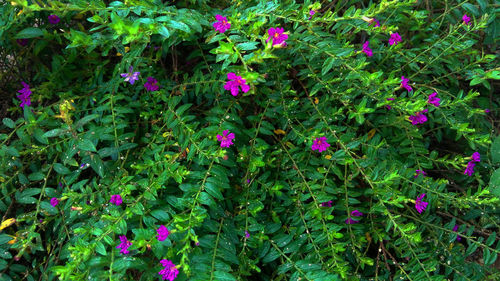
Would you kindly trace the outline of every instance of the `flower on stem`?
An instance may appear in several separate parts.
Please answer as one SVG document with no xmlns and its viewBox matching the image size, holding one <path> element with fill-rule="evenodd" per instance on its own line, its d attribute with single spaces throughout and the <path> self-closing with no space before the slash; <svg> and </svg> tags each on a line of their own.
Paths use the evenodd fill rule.
<svg viewBox="0 0 500 281">
<path fill-rule="evenodd" d="M 332 207 L 332 205 L 333 201 L 331 200 L 327 201 L 329 202 L 323 202 L 321 203 L 321 207 Z"/>
<path fill-rule="evenodd" d="M 453 231 L 457 232 L 456 231 L 458 230 L 459 226 L 460 225 L 455 225 L 453 229 Z M 459 235 L 457 235 L 456 240 L 459 241 L 462 239 Z"/>
<path fill-rule="evenodd" d="M 325 137 L 319 137 L 314 140 L 312 145 L 311 147 L 313 151 L 316 150 L 318 150 L 318 152 L 326 151 L 329 146 L 330 148 L 330 144 L 327 143 L 327 138 Z"/>
<path fill-rule="evenodd" d="M 246 84 L 246 80 L 232 72 L 231 72 L 227 74 L 227 76 L 228 80 L 224 86 L 224 90 L 229 90 L 233 96 L 237 96 L 239 92 L 239 87 L 245 93 L 249 91 L 250 88 L 248 84 Z"/>
<path fill-rule="evenodd" d="M 170 233 L 168 229 L 168 228 L 163 225 L 161 225 L 157 230 L 158 235 L 157 236 L 158 241 L 163 241 L 168 237 Z"/>
<path fill-rule="evenodd" d="M 422 201 L 423 197 L 425 197 L 426 194 L 424 193 L 420 195 L 416 198 L 415 207 L 419 213 L 421 213 L 427 208 L 428 202 L 424 202 Z"/>
<path fill-rule="evenodd" d="M 484 111 L 485 113 L 489 113 L 491 111 L 489 109 L 485 109 Z"/>
<path fill-rule="evenodd" d="M 408 84 L 409 80 L 409 79 L 404 77 L 403 75 L 401 78 L 401 83 L 400 87 L 404 88 L 409 92 L 413 91 L 412 90 L 411 86 Z"/>
<path fill-rule="evenodd" d="M 147 91 L 157 91 L 159 88 L 158 84 L 157 86 L 158 81 L 155 78 L 151 77 L 147 77 L 147 81 L 144 85 Z"/>
<path fill-rule="evenodd" d="M 374 18 L 369 22 L 369 26 L 373 24 L 373 22 L 374 24 L 375 22 L 374 27 L 379 27 L 380 25 L 379 21 L 375 18 Z"/>
<path fill-rule="evenodd" d="M 132 244 L 132 242 L 128 241 L 126 236 L 124 234 L 123 236 L 119 236 L 119 238 L 121 242 L 116 248 L 118 249 L 122 249 L 120 251 L 120 253 L 124 254 L 128 254 L 129 253 L 128 249 Z"/>
<path fill-rule="evenodd" d="M 224 130 L 222 136 L 221 135 L 217 135 L 217 139 L 221 142 L 221 147 L 228 147 L 232 145 L 233 145 L 233 143 L 232 141 L 235 137 L 234 133 L 229 133 L 229 130 Z"/>
<path fill-rule="evenodd" d="M 58 23 L 60 20 L 60 18 L 56 15 L 49 15 L 48 18 L 49 23 L 54 25 Z"/>
<path fill-rule="evenodd" d="M 474 152 L 471 157 L 472 157 L 472 161 L 476 162 L 480 162 L 480 153 L 478 152 Z"/>
<path fill-rule="evenodd" d="M 245 236 L 247 239 L 250 238 L 250 235 L 248 231 L 246 229 L 245 232 Z"/>
<path fill-rule="evenodd" d="M 471 18 L 469 17 L 465 14 L 464 14 L 462 18 L 464 24 L 468 25 L 472 24 L 470 22 Z"/>
<path fill-rule="evenodd" d="M 401 36 L 397 33 L 393 33 L 390 35 L 389 44 L 392 45 L 397 45 L 399 41 L 400 42 L 402 41 Z"/>
<path fill-rule="evenodd" d="M 369 57 L 373 55 L 372 49 L 369 48 L 369 41 L 366 41 L 363 45 L 363 47 L 362 52 L 367 53 L 365 54 Z"/>
<path fill-rule="evenodd" d="M 428 112 L 428 110 L 426 109 L 423 110 L 419 112 L 416 112 L 415 115 L 410 116 L 409 119 L 411 122 L 412 120 L 412 125 L 422 124 L 426 122 L 428 120 L 426 115 L 422 114 Z"/>
<path fill-rule="evenodd" d="M 217 14 L 215 17 L 217 21 L 218 22 L 213 23 L 213 26 L 215 30 L 220 32 L 221 33 L 225 33 L 229 28 L 230 30 L 231 25 L 232 24 L 228 23 L 227 18 L 221 15 Z"/>
<path fill-rule="evenodd" d="M 317 12 L 316 11 L 312 9 L 309 11 L 309 13 L 310 17 L 307 19 L 311 20 L 313 15 Z"/>
<path fill-rule="evenodd" d="M 121 77 L 126 77 L 124 81 L 126 82 L 128 81 L 132 86 L 138 79 L 138 75 L 139 77 L 140 72 L 133 72 L 133 66 L 130 66 L 129 68 L 129 72 L 127 73 L 123 73 L 122 72 Z"/>
<path fill-rule="evenodd" d="M 28 39 L 17 39 L 16 41 L 19 45 L 24 46 L 26 46 L 28 43 Z"/>
<path fill-rule="evenodd" d="M 284 29 L 279 27 L 275 28 L 274 27 L 268 29 L 269 38 L 266 40 L 266 44 L 270 40 L 272 39 L 272 46 L 277 46 L 284 47 L 286 46 L 286 42 L 284 41 L 288 38 L 288 34 L 284 34 Z"/>
<path fill-rule="evenodd" d="M 57 204 L 58 206 L 59 201 L 58 199 L 54 197 L 55 198 L 51 198 L 50 203 L 54 208 Z"/>
<path fill-rule="evenodd" d="M 464 175 L 472 176 L 472 175 L 474 172 L 475 162 L 473 161 L 469 161 L 466 168 L 464 172 Z"/>
<path fill-rule="evenodd" d="M 351 216 L 361 216 L 364 214 L 362 213 L 356 209 L 357 210 L 355 210 L 351 212 Z"/>
<path fill-rule="evenodd" d="M 20 82 L 23 84 L 23 89 L 22 89 L 17 92 L 22 94 L 21 95 L 17 95 L 17 99 L 18 97 L 21 101 L 20 108 L 21 106 L 24 110 L 24 106 L 29 106 L 31 105 L 31 101 L 30 96 L 32 92 L 31 91 L 29 88 L 29 85 L 24 82 Z"/>
<path fill-rule="evenodd" d="M 416 175 L 413 177 L 416 178 L 421 174 L 425 177 L 426 174 L 427 173 L 422 170 L 418 169 L 416 171 Z"/>
<path fill-rule="evenodd" d="M 439 107 L 440 105 L 440 100 L 437 96 L 437 93 L 435 92 L 430 95 L 429 95 L 428 99 L 428 103 L 434 105 L 435 107 Z"/>
<path fill-rule="evenodd" d="M 120 206 L 118 205 L 122 204 L 122 198 L 121 196 L 117 194 L 118 195 L 112 195 L 110 200 L 109 202 L 116 205 L 116 206 Z"/>
<path fill-rule="evenodd" d="M 166 280 L 173 281 L 177 276 L 179 272 L 175 265 L 172 261 L 166 259 L 162 259 L 160 262 L 161 264 L 164 268 L 158 272 L 161 275 L 162 279 L 162 280 Z"/>
</svg>

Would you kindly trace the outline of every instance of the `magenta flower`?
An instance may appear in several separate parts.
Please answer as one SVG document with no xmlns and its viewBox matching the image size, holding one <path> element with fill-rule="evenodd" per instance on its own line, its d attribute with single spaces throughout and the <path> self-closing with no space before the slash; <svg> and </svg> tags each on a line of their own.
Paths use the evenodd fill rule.
<svg viewBox="0 0 500 281">
<path fill-rule="evenodd" d="M 364 214 L 362 213 L 356 209 L 357 210 L 355 210 L 351 212 L 351 216 L 361 216 Z"/>
<path fill-rule="evenodd" d="M 245 232 L 245 236 L 247 239 L 250 238 L 250 235 L 248 231 L 246 229 Z"/>
<path fill-rule="evenodd" d="M 158 272 L 161 275 L 162 279 L 162 280 L 166 280 L 173 281 L 177 276 L 179 272 L 175 265 L 172 261 L 164 259 L 163 258 L 160 262 L 161 264 L 164 268 Z"/>
<path fill-rule="evenodd" d="M 19 45 L 24 46 L 26 46 L 28 43 L 28 39 L 17 39 L 16 41 Z"/>
<path fill-rule="evenodd" d="M 54 197 L 55 198 L 51 198 L 50 203 L 54 208 L 57 204 L 58 206 L 59 201 L 58 199 Z"/>
<path fill-rule="evenodd" d="M 422 170 L 418 169 L 416 171 L 416 175 L 413 177 L 416 178 L 421 174 L 425 177 L 426 174 L 427 173 Z"/>
<path fill-rule="evenodd" d="M 161 225 L 157 230 L 158 235 L 157 236 L 158 241 L 163 241 L 168 237 L 170 233 L 168 229 L 168 228 L 163 225 Z"/>
<path fill-rule="evenodd" d="M 119 195 L 112 195 L 110 200 L 109 202 L 116 205 L 116 206 L 120 206 L 118 205 L 122 204 L 122 197 Z"/>
<path fill-rule="evenodd" d="M 319 150 L 317 151 L 320 152 L 327 150 L 328 147 L 330 147 L 330 144 L 327 143 L 327 138 L 325 137 L 319 137 L 314 140 L 312 145 L 311 147 L 313 151 L 315 150 Z"/>
<path fill-rule="evenodd" d="M 54 25 L 58 23 L 60 20 L 60 18 L 56 15 L 49 15 L 48 18 L 49 23 Z"/>
<path fill-rule="evenodd" d="M 412 120 L 412 125 L 422 124 L 426 122 L 428 120 L 426 116 L 422 113 L 425 113 L 429 111 L 426 109 L 423 110 L 419 112 L 416 112 L 415 115 L 410 116 L 409 119 L 411 122 Z"/>
<path fill-rule="evenodd" d="M 331 200 L 327 202 L 322 202 L 321 205 L 321 207 L 332 207 L 332 205 L 333 201 Z"/>
<path fill-rule="evenodd" d="M 393 33 L 390 35 L 389 44 L 392 45 L 397 45 L 399 41 L 400 42 L 402 41 L 401 36 L 397 33 Z"/>
<path fill-rule="evenodd" d="M 249 91 L 250 87 L 246 84 L 246 80 L 232 72 L 231 72 L 227 74 L 227 78 L 229 79 L 224 86 L 224 90 L 229 90 L 233 96 L 237 96 L 239 92 L 239 87 L 241 87 L 241 90 L 245 93 Z"/>
<path fill-rule="evenodd" d="M 464 170 L 464 175 L 472 176 L 472 175 L 474 172 L 475 162 L 473 161 L 469 161 L 467 165 L 465 172 Z"/>
<path fill-rule="evenodd" d="M 352 219 L 353 218 L 349 218 L 345 220 L 345 223 L 348 224 L 355 224 L 360 222 Z"/>
<path fill-rule="evenodd" d="M 462 18 L 464 24 L 468 25 L 472 24 L 470 22 L 471 18 L 469 17 L 465 14 L 464 14 Z"/>
<path fill-rule="evenodd" d="M 138 78 L 140 72 L 133 72 L 133 66 L 130 66 L 129 68 L 129 72 L 127 73 L 123 73 L 122 72 L 121 77 L 126 77 L 124 81 L 127 82 L 127 81 L 131 84 L 133 85 Z"/>
<path fill-rule="evenodd" d="M 222 137 L 221 135 L 217 135 L 217 139 L 221 142 L 221 147 L 228 147 L 232 145 L 233 145 L 233 143 L 232 141 L 235 137 L 234 133 L 229 133 L 229 130 L 225 130 L 224 129 Z"/>
<path fill-rule="evenodd" d="M 128 241 L 126 236 L 124 234 L 123 236 L 119 236 L 119 238 L 121 242 L 116 248 L 118 249 L 122 249 L 120 251 L 120 253 L 124 254 L 128 254 L 129 253 L 128 249 L 132 244 L 132 242 Z"/>
<path fill-rule="evenodd" d="M 489 109 L 485 109 L 484 111 L 485 113 L 489 113 L 491 111 Z"/>
<path fill-rule="evenodd" d="M 474 152 L 471 157 L 473 158 L 471 159 L 475 162 L 480 162 L 480 153 L 476 152 Z"/>
<path fill-rule="evenodd" d="M 310 10 L 309 13 L 310 17 L 307 19 L 311 20 L 313 15 L 317 12 L 314 10 Z"/>
<path fill-rule="evenodd" d="M 391 105 L 386 105 L 384 106 L 388 109 L 386 110 L 391 110 L 392 109 Z M 388 98 L 385 100 L 389 101 L 393 101 L 396 99 L 394 98 Z"/>
<path fill-rule="evenodd" d="M 374 27 L 379 27 L 380 25 L 379 21 L 375 18 L 374 18 L 369 22 L 369 26 L 374 23 L 375 23 Z"/>
<path fill-rule="evenodd" d="M 147 81 L 144 85 L 145 89 L 149 91 L 157 91 L 159 88 L 158 84 L 157 86 L 158 81 L 155 78 L 151 77 L 147 77 Z"/>
<path fill-rule="evenodd" d="M 409 79 L 404 77 L 403 75 L 401 78 L 401 83 L 400 87 L 404 88 L 409 92 L 413 91 L 412 90 L 411 86 L 408 84 L 409 80 Z"/>
<path fill-rule="evenodd" d="M 363 45 L 363 47 L 362 52 L 367 53 L 365 54 L 369 57 L 373 55 L 372 49 L 369 48 L 369 41 L 366 41 Z"/>
<path fill-rule="evenodd" d="M 435 107 L 439 107 L 440 105 L 440 100 L 437 96 L 437 93 L 435 92 L 430 95 L 429 95 L 428 99 L 428 103 L 434 105 Z"/>
<path fill-rule="evenodd" d="M 457 232 L 456 231 L 458 230 L 459 226 L 460 225 L 455 225 L 453 229 L 453 231 Z M 462 239 L 459 235 L 457 235 L 456 240 L 459 241 Z"/>
<path fill-rule="evenodd" d="M 224 33 L 232 26 L 230 25 L 232 24 L 228 23 L 227 18 L 221 15 L 217 14 L 215 17 L 217 21 L 218 22 L 213 23 L 213 26 L 215 30 L 221 32 L 219 33 Z"/>
<path fill-rule="evenodd" d="M 284 47 L 286 46 L 286 42 L 284 41 L 288 38 L 288 34 L 284 34 L 284 29 L 282 28 L 276 27 L 278 28 L 269 28 L 268 31 L 269 37 L 266 41 L 266 43 L 270 40 L 272 39 L 272 46 L 279 46 Z"/>
<path fill-rule="evenodd" d="M 426 194 L 424 193 L 419 196 L 418 196 L 416 200 L 415 207 L 419 213 L 422 213 L 426 208 L 428 204 L 428 202 L 424 202 L 422 201 L 423 197 L 425 197 Z"/>
<path fill-rule="evenodd" d="M 21 106 L 24 110 L 24 106 L 30 106 L 31 104 L 30 96 L 32 92 L 31 91 L 29 88 L 29 85 L 24 82 L 20 82 L 23 84 L 23 89 L 22 89 L 17 92 L 22 94 L 21 95 L 17 95 L 17 99 L 18 97 L 21 101 L 20 108 Z"/>
</svg>

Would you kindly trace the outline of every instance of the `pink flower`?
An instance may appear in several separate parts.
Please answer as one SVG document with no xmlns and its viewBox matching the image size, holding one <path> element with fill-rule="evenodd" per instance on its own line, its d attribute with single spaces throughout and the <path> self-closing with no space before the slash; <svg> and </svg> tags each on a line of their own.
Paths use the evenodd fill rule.
<svg viewBox="0 0 500 281">
<path fill-rule="evenodd" d="M 379 21 L 375 18 L 374 18 L 369 22 L 369 26 L 374 23 L 375 23 L 374 27 L 379 27 L 380 25 Z"/>
<path fill-rule="evenodd" d="M 250 238 L 250 235 L 248 231 L 246 229 L 245 232 L 245 236 L 246 238 Z"/>
<path fill-rule="evenodd" d="M 128 241 L 126 236 L 124 234 L 123 236 L 119 236 L 119 238 L 121 242 L 116 248 L 118 249 L 122 249 L 120 251 L 120 253 L 124 254 L 128 254 L 129 253 L 128 249 L 132 244 L 132 242 Z"/>
<path fill-rule="evenodd" d="M 412 120 L 412 125 L 422 124 L 426 122 L 428 120 L 426 116 L 422 113 L 425 113 L 429 111 L 426 109 L 423 110 L 419 112 L 416 112 L 415 115 L 410 116 L 409 119 L 411 122 Z"/>
<path fill-rule="evenodd" d="M 423 197 L 425 197 L 426 194 L 424 193 L 419 196 L 418 196 L 416 200 L 415 207 L 419 213 L 422 213 L 426 208 L 428 204 L 428 202 L 424 202 L 422 201 Z"/>
<path fill-rule="evenodd" d="M 402 40 L 401 41 L 401 36 L 397 33 L 393 33 L 390 35 L 389 44 L 392 45 L 397 45 L 399 41 L 400 43 Z"/>
<path fill-rule="evenodd" d="M 163 225 L 161 225 L 157 230 L 158 235 L 157 237 L 158 241 L 163 241 L 168 237 L 170 233 L 168 229 Z"/>
<path fill-rule="evenodd" d="M 31 104 L 30 96 L 32 92 L 31 91 L 29 88 L 29 85 L 24 82 L 20 82 L 23 84 L 23 89 L 22 89 L 17 92 L 22 94 L 17 96 L 21 101 L 20 108 L 21 106 L 24 110 L 24 106 L 30 106 Z"/>
<path fill-rule="evenodd" d="M 227 78 L 229 79 L 224 86 L 224 90 L 229 90 L 233 96 L 237 96 L 239 92 L 239 87 L 241 87 L 241 90 L 245 93 L 249 91 L 250 87 L 246 84 L 246 80 L 232 72 L 231 72 L 227 74 Z"/>
<path fill-rule="evenodd" d="M 469 17 L 465 14 L 464 14 L 462 18 L 464 24 L 468 25 L 472 24 L 470 22 L 471 18 Z"/>
<path fill-rule="evenodd" d="M 489 109 L 485 109 L 484 111 L 485 113 L 489 113 L 491 111 Z"/>
<path fill-rule="evenodd" d="M 121 204 L 122 204 L 122 199 L 120 195 L 112 195 L 110 200 L 109 202 L 118 206 Z"/>
<path fill-rule="evenodd" d="M 333 201 L 331 200 L 327 201 L 329 202 L 323 202 L 321 203 L 321 207 L 332 207 L 332 205 Z"/>
<path fill-rule="evenodd" d="M 467 165 L 465 172 L 464 170 L 464 175 L 472 176 L 472 175 L 474 172 L 475 162 L 473 161 L 469 161 Z"/>
<path fill-rule="evenodd" d="M 54 197 L 55 198 L 51 198 L 50 203 L 54 208 L 57 204 L 58 206 L 59 201 L 58 199 Z"/>
<path fill-rule="evenodd" d="M 355 210 L 351 212 L 351 216 L 361 216 L 364 214 L 362 213 L 356 209 L 357 210 Z"/>
<path fill-rule="evenodd" d="M 457 232 L 456 231 L 458 230 L 459 226 L 460 225 L 455 225 L 453 229 L 453 231 Z M 456 240 L 459 241 L 462 239 L 459 235 L 457 235 Z"/>
<path fill-rule="evenodd" d="M 126 77 L 124 81 L 127 82 L 127 81 L 131 84 L 133 85 L 138 78 L 140 72 L 133 72 L 133 67 L 131 66 L 129 67 L 129 71 L 128 73 L 124 73 L 120 74 L 122 78 L 123 77 Z"/>
<path fill-rule="evenodd" d="M 317 12 L 314 10 L 310 10 L 309 13 L 310 17 L 307 19 L 311 20 L 313 15 Z"/>
<path fill-rule="evenodd" d="M 48 18 L 49 23 L 53 24 L 53 25 L 57 24 L 60 20 L 60 18 L 56 15 L 49 15 Z"/>
<path fill-rule="evenodd" d="M 284 29 L 282 28 L 276 27 L 278 28 L 269 28 L 268 30 L 269 38 L 265 41 L 267 42 L 272 39 L 272 46 L 279 46 L 284 47 L 286 46 L 286 42 L 284 41 L 288 38 L 288 34 L 284 34 Z"/>
<path fill-rule="evenodd" d="M 404 88 L 409 92 L 413 91 L 412 90 L 411 86 L 408 84 L 409 80 L 409 79 L 404 77 L 403 75 L 401 78 L 401 84 L 400 86 Z"/>
<path fill-rule="evenodd" d="M 425 177 L 426 174 L 427 173 L 422 170 L 417 169 L 416 171 L 416 175 L 413 177 L 416 178 L 421 174 Z"/>
<path fill-rule="evenodd" d="M 476 152 L 474 152 L 471 157 L 472 157 L 472 161 L 476 162 L 480 162 L 480 153 Z"/>
<path fill-rule="evenodd" d="M 158 84 L 157 86 L 158 81 L 155 78 L 151 77 L 147 77 L 147 81 L 144 85 L 145 89 L 149 91 L 157 91 L 159 88 Z"/>
<path fill-rule="evenodd" d="M 227 18 L 221 15 L 217 14 L 215 17 L 217 21 L 218 22 L 213 23 L 213 26 L 215 30 L 221 32 L 219 33 L 224 33 L 232 26 L 230 25 L 232 24 L 228 23 Z"/>
<path fill-rule="evenodd" d="M 316 150 L 318 150 L 318 152 L 326 151 L 329 146 L 330 148 L 330 144 L 327 143 L 327 138 L 325 137 L 319 137 L 314 140 L 312 145 L 311 147 L 313 151 Z"/>
<path fill-rule="evenodd" d="M 177 276 L 179 272 L 175 265 L 172 261 L 164 259 L 163 258 L 160 262 L 161 264 L 164 268 L 158 272 L 161 275 L 162 279 L 162 280 L 166 280 L 173 281 Z"/>
<path fill-rule="evenodd" d="M 234 133 L 229 133 L 229 130 L 225 130 L 224 129 L 222 137 L 221 135 L 217 135 L 217 140 L 221 142 L 221 147 L 228 147 L 231 145 L 233 145 L 233 143 L 232 141 L 235 137 Z"/>
<path fill-rule="evenodd" d="M 437 93 L 435 92 L 430 95 L 429 95 L 428 99 L 428 103 L 434 105 L 435 107 L 439 107 L 440 105 L 440 100 L 437 96 Z"/>
<path fill-rule="evenodd" d="M 369 41 L 366 41 L 363 45 L 363 47 L 362 52 L 367 53 L 365 54 L 369 57 L 373 55 L 372 49 L 369 48 Z"/>
</svg>

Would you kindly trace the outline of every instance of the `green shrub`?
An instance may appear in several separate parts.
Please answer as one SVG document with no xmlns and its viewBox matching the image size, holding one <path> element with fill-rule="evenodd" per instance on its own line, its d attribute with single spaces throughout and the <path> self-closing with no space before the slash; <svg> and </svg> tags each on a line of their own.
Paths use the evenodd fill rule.
<svg viewBox="0 0 500 281">
<path fill-rule="evenodd" d="M 493 94 L 499 78 L 498 59 L 494 54 L 498 41 L 497 1 L 304 1 L 161 1 L 157 0 L 101 1 L 16 0 L 0 3 L 0 85 L 3 109 L 0 130 L 0 209 L 3 214 L 0 238 L 0 276 L 5 280 L 157 280 L 175 264 L 179 280 L 498 280 L 500 273 L 494 264 L 500 251 L 499 222 L 500 168 L 500 138 L 496 138 L 498 97 Z M 227 21 L 214 26 L 216 15 L 227 16 Z M 170 231 L 157 237 L 161 224 Z"/>
</svg>

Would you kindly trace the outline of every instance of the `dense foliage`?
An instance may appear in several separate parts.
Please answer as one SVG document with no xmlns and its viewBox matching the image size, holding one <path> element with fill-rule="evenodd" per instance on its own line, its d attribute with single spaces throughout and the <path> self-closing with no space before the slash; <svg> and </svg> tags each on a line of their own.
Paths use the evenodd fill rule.
<svg viewBox="0 0 500 281">
<path fill-rule="evenodd" d="M 497 121 L 499 97 L 494 95 L 500 76 L 496 54 L 500 27 L 496 17 L 499 7 L 498 0 L 464 1 L 252 1 L 68 0 L 14 0 L 0 3 L 0 144 L 0 209 L 3 214 L 0 237 L 0 275 L 2 280 L 317 280 L 498 280 L 499 229 L 500 175 L 500 141 Z"/>
</svg>

